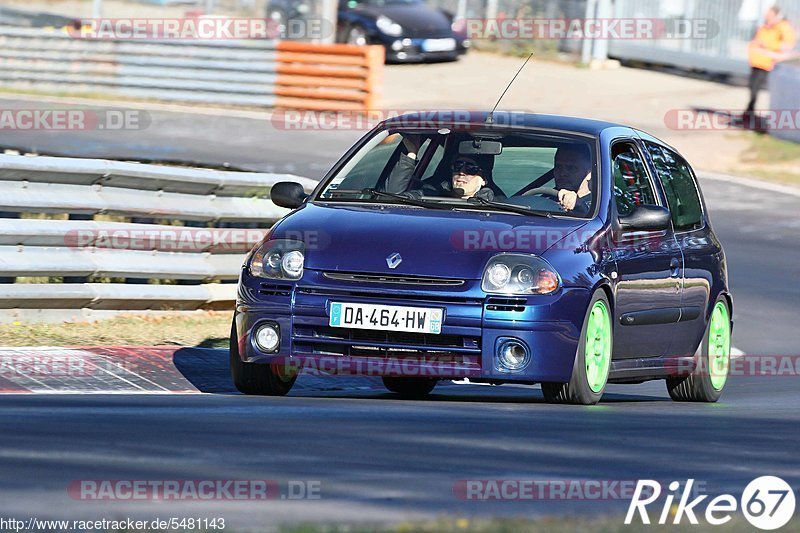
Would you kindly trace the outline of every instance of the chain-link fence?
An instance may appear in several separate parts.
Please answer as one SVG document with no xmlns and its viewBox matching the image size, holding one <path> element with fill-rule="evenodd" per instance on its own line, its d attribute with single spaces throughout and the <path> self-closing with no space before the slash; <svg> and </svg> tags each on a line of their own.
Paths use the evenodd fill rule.
<svg viewBox="0 0 800 533">
<path fill-rule="evenodd" d="M 558 19 L 571 20 L 586 17 L 587 0 L 428 0 L 428 5 L 451 12 L 457 19 L 477 19 L 484 20 L 499 19 Z M 494 50 L 526 56 L 530 51 L 546 55 L 561 52 L 577 52 L 582 44 L 576 40 L 494 39 L 473 39 L 474 48 Z"/>
<path fill-rule="evenodd" d="M 700 39 L 667 39 L 631 41 L 611 41 L 608 46 L 609 55 L 623 59 L 634 60 L 671 65 L 683 68 L 744 75 L 748 70 L 747 59 L 747 48 L 768 8 L 777 3 L 788 20 L 797 28 L 800 21 L 800 0 L 729 0 L 614 0 L 614 16 L 619 18 L 688 19 L 704 19 L 712 21 L 718 31 L 710 38 Z"/>
<path fill-rule="evenodd" d="M 484 36 L 472 38 L 473 48 L 493 50 L 525 56 L 531 50 L 541 57 L 567 52 L 577 54 L 583 59 L 613 57 L 621 59 L 676 66 L 682 68 L 743 75 L 747 72 L 747 45 L 761 21 L 765 12 L 776 0 L 422 0 L 432 7 L 448 11 L 454 18 L 481 21 L 519 19 L 574 21 L 585 17 L 599 19 L 709 20 L 717 30 L 710 38 L 599 39 L 588 42 L 574 36 L 562 38 L 512 38 Z M 101 2 L 103 17 L 191 17 L 200 14 L 235 17 L 271 17 L 270 0 L 5 0 L 0 11 L 0 24 L 4 23 L 3 9 L 20 9 L 36 14 L 47 13 L 68 17 L 83 18 L 92 17 L 95 2 Z M 319 17 L 325 4 L 335 9 L 334 0 L 285 0 L 281 6 L 304 6 L 305 17 Z M 800 29 L 800 0 L 777 0 L 790 22 Z M 355 3 L 381 0 L 351 0 L 348 5 Z M 7 15 L 6 20 L 21 20 Z"/>
</svg>

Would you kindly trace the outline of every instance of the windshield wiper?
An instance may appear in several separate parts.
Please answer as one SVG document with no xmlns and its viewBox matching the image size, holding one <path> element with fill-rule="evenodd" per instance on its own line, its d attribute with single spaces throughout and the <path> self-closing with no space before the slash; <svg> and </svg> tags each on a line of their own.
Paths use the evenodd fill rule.
<svg viewBox="0 0 800 533">
<path fill-rule="evenodd" d="M 478 203 L 484 206 L 491 207 L 503 211 L 511 212 L 526 215 L 531 215 L 552 218 L 552 213 L 545 211 L 541 211 L 516 205 L 503 203 L 487 200 L 484 198 L 475 196 L 468 199 L 469 202 Z"/>
<path fill-rule="evenodd" d="M 452 210 L 453 206 L 448 206 L 444 204 L 417 199 L 401 194 L 382 191 L 372 188 L 366 188 L 360 191 L 362 194 L 369 194 L 373 197 L 380 197 L 396 199 L 402 203 L 426 208 Z"/>
</svg>

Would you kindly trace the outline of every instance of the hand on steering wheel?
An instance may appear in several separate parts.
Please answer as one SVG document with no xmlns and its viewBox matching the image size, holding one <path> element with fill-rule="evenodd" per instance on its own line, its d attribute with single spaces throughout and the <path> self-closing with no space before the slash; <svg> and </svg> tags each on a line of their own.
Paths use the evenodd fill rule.
<svg viewBox="0 0 800 533">
<path fill-rule="evenodd" d="M 547 187 L 538 187 L 525 192 L 522 196 L 526 196 L 539 195 L 548 197 L 557 203 L 564 211 L 570 211 L 574 209 L 577 202 L 577 193 L 566 189 L 558 189 Z"/>
</svg>

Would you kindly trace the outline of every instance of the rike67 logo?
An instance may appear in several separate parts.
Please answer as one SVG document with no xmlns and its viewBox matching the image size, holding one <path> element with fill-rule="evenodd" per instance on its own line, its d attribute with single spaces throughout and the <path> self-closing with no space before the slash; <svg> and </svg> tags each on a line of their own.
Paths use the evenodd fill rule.
<svg viewBox="0 0 800 533">
<path fill-rule="evenodd" d="M 671 524 L 680 524 L 684 518 L 691 524 L 695 525 L 699 524 L 698 515 L 702 516 L 709 525 L 722 525 L 730 521 L 733 515 L 740 510 L 751 525 L 762 530 L 775 530 L 787 524 L 793 517 L 796 503 L 793 489 L 785 480 L 774 476 L 763 476 L 753 480 L 746 486 L 739 499 L 730 494 L 723 494 L 708 500 L 709 495 L 696 495 L 693 491 L 694 479 L 688 479 L 684 485 L 677 481 L 671 482 L 662 504 L 659 500 L 662 496 L 662 488 L 660 483 L 654 480 L 638 480 L 624 523 L 629 526 L 638 517 L 642 524 L 651 524 L 648 506 L 653 510 L 660 510 L 656 523 L 663 525 L 672 517 Z"/>
</svg>

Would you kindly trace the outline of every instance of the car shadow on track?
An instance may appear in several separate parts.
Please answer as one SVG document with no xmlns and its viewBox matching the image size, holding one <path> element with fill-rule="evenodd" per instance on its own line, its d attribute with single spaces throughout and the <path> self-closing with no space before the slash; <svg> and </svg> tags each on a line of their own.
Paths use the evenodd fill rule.
<svg viewBox="0 0 800 533">
<path fill-rule="evenodd" d="M 386 391 L 378 377 L 301 374 L 289 396 L 308 398 L 325 398 L 433 402 L 545 404 L 539 387 L 511 385 L 497 386 L 473 385 L 458 385 L 447 382 L 440 383 L 432 394 L 426 398 L 417 400 L 402 398 L 397 394 Z M 233 385 L 230 375 L 227 350 L 195 347 L 187 347 L 176 350 L 173 356 L 173 362 L 176 368 L 186 380 L 200 392 L 216 394 L 239 394 Z M 669 398 L 650 395 L 648 390 L 648 394 L 625 394 L 610 392 L 603 397 L 602 404 L 656 402 L 670 402 Z"/>
</svg>

